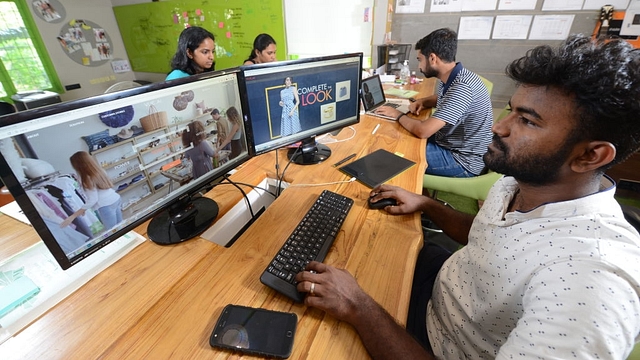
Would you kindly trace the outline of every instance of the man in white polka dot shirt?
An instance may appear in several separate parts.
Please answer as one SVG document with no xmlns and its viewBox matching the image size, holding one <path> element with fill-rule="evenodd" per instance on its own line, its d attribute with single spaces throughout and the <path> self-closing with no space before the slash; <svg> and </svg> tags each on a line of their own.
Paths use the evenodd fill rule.
<svg viewBox="0 0 640 360">
<path fill-rule="evenodd" d="M 507 67 L 507 74 L 519 84 L 510 102 L 511 114 L 493 126 L 494 138 L 483 159 L 488 168 L 506 175 L 493 186 L 480 212 L 475 216 L 460 213 L 430 198 L 385 184 L 372 190 L 373 201 L 394 197 L 398 205 L 384 208 L 392 215 L 423 211 L 452 238 L 465 246 L 451 255 L 427 243 L 419 255 L 414 277 L 407 329 L 403 328 L 363 291 L 347 271 L 314 262 L 298 275 L 298 290 L 308 292 L 314 283 L 314 296 L 308 296 L 304 302 L 353 325 L 373 358 L 403 359 L 424 358 L 461 359 L 625 359 L 640 336 L 640 235 L 626 220 L 614 197 L 615 183 L 603 174 L 609 167 L 622 161 L 640 148 L 640 52 L 621 39 L 598 44 L 581 35 L 574 35 L 557 49 L 546 46 L 537 47 Z"/>
</svg>

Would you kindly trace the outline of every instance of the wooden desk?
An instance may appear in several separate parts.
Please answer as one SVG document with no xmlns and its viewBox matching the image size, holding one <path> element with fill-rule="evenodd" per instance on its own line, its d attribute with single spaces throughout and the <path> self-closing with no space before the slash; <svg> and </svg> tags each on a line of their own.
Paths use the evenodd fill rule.
<svg viewBox="0 0 640 360">
<path fill-rule="evenodd" d="M 297 304 L 260 283 L 259 276 L 306 211 L 324 188 L 351 197 L 355 202 L 325 262 L 348 270 L 358 279 L 359 285 L 401 323 L 405 323 L 416 256 L 422 245 L 422 233 L 419 215 L 391 216 L 382 211 L 368 209 L 366 202 L 370 189 L 358 182 L 311 187 L 296 186 L 288 188 L 229 249 L 199 238 L 171 246 L 160 246 L 147 241 L 101 273 L 10 340 L 0 346 L 0 358 L 41 359 L 143 359 L 163 359 L 172 358 L 209 359 L 240 358 L 238 354 L 211 349 L 208 341 L 215 322 L 223 307 L 230 303 L 296 313 L 299 320 L 291 359 L 367 359 L 368 355 L 353 328 L 316 309 Z M 330 165 L 354 152 L 360 157 L 381 148 L 400 153 L 418 164 L 388 182 L 419 193 L 425 168 L 425 140 L 414 137 L 396 123 L 363 115 L 353 139 L 328 145 L 334 153 L 326 163 L 308 166 L 290 165 L 285 179 L 297 185 L 346 180 L 347 176 Z M 257 157 L 242 165 L 232 177 L 234 181 L 257 184 L 274 170 L 276 152 L 271 152 Z M 22 239 L 25 247 L 38 239 L 33 229 L 6 216 L 0 216 L 3 242 Z M 232 185 L 215 187 L 208 195 L 218 201 L 222 215 L 243 197 Z M 346 127 L 337 138 L 349 138 L 352 131 Z M 278 151 L 280 164 L 286 164 L 286 151 Z M 136 229 L 141 235 L 147 233 L 145 224 Z M 381 124 L 374 137 L 370 134 L 377 124 Z M 3 246 L 2 258 L 8 255 Z"/>
</svg>

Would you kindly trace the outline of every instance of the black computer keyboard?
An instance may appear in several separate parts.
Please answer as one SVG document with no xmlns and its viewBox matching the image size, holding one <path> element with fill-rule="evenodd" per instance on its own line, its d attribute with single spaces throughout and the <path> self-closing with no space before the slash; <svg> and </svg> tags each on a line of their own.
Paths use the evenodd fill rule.
<svg viewBox="0 0 640 360">
<path fill-rule="evenodd" d="M 303 302 L 305 294 L 297 291 L 295 277 L 297 273 L 305 269 L 306 265 L 313 260 L 322 262 L 334 241 L 337 234 L 354 202 L 352 199 L 325 189 L 319 196 L 262 274 L 259 280 L 264 284 L 298 302 Z"/>
</svg>

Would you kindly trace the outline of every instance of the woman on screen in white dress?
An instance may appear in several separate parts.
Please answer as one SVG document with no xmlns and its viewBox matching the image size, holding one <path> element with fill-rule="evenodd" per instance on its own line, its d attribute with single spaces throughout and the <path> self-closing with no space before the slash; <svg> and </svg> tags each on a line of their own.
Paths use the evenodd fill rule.
<svg viewBox="0 0 640 360">
<path fill-rule="evenodd" d="M 280 94 L 281 100 L 278 104 L 282 107 L 281 126 L 280 130 L 281 136 L 287 136 L 301 131 L 301 127 L 300 122 L 298 108 L 300 102 L 296 87 L 292 86 L 292 81 L 291 77 L 285 77 L 285 88 L 281 90 Z"/>
</svg>

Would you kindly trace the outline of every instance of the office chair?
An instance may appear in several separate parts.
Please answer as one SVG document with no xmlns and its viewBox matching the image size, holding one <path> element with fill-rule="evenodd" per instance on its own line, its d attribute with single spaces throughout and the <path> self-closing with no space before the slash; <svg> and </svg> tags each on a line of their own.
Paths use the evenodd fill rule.
<svg viewBox="0 0 640 360">
<path fill-rule="evenodd" d="M 493 87 L 493 83 L 487 79 L 479 75 L 478 76 L 482 81 L 487 89 L 489 94 L 489 96 L 491 96 Z"/>
<path fill-rule="evenodd" d="M 438 199 L 438 192 L 444 192 L 456 195 L 462 197 L 472 199 L 474 203 L 485 200 L 491 186 L 503 175 L 490 171 L 486 173 L 475 177 L 467 178 L 454 178 L 424 174 L 423 179 L 423 188 L 427 189 L 432 191 L 431 196 Z M 446 195 L 440 195 L 443 200 L 450 204 L 455 208 L 456 201 L 452 200 L 446 201 Z M 470 211 L 469 212 L 477 211 L 477 206 L 472 205 L 467 207 Z"/>
<path fill-rule="evenodd" d="M 110 93 L 114 92 L 133 88 L 143 86 L 139 83 L 134 81 L 121 81 L 110 86 L 104 93 Z"/>
<path fill-rule="evenodd" d="M 16 112 L 17 111 L 14 105 L 8 102 L 0 101 L 0 116 L 11 114 Z"/>
</svg>

